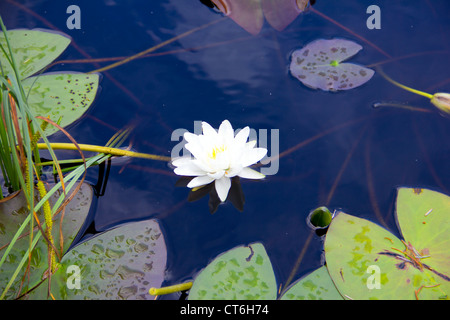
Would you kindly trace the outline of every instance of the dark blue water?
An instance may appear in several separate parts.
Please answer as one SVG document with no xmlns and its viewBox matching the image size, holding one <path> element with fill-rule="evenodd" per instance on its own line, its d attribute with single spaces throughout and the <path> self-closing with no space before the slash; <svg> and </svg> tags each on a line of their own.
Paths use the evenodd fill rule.
<svg viewBox="0 0 450 320">
<path fill-rule="evenodd" d="M 259 182 L 241 180 L 246 202 L 242 213 L 229 203 L 220 206 L 214 215 L 209 214 L 207 197 L 192 203 L 186 201 L 189 189 L 174 186 L 177 180 L 167 163 L 135 159 L 126 166 L 112 166 L 105 195 L 98 200 L 95 216 L 95 228 L 100 231 L 128 220 L 157 218 L 161 220 L 169 250 L 167 285 L 190 279 L 213 258 L 225 250 L 250 242 L 261 241 L 270 255 L 279 284 L 286 282 L 311 232 L 305 220 L 309 212 L 322 204 L 382 224 L 382 219 L 391 231 L 398 234 L 393 211 L 397 187 L 405 185 L 431 188 L 448 194 L 450 187 L 450 120 L 437 112 L 428 100 L 393 86 L 377 74 L 365 85 L 347 92 L 331 93 L 308 89 L 288 73 L 291 52 L 316 39 L 339 37 L 359 42 L 365 48 L 351 61 L 364 65 L 382 63 L 383 70 L 399 82 L 430 93 L 450 91 L 450 21 L 450 2 L 446 0 L 376 1 L 332 1 L 318 0 L 313 8 L 350 29 L 351 33 L 314 12 L 304 13 L 282 32 L 276 32 L 266 22 L 259 36 L 251 36 L 228 18 L 164 47 L 156 52 L 176 51 L 171 53 L 136 60 L 103 74 L 101 93 L 86 116 L 68 130 L 78 142 L 104 145 L 117 130 L 134 123 L 133 148 L 138 151 L 169 156 L 177 141 L 171 141 L 171 133 L 178 128 L 194 131 L 194 121 L 203 120 L 217 128 L 224 119 L 229 119 L 234 128 L 278 129 L 280 153 L 312 138 L 317 138 L 280 158 L 278 173 Z M 83 52 L 94 58 L 129 56 L 189 30 L 222 18 L 221 14 L 196 0 L 144 1 L 76 1 L 81 10 L 81 30 L 69 30 L 66 26 L 68 1 L 19 1 L 29 12 L 7 0 L 1 0 L 0 12 L 8 28 L 49 28 L 48 24 L 70 35 Z M 320 266 L 323 242 L 315 234 L 295 275 L 299 277 Z M 381 8 L 381 29 L 368 30 L 366 8 L 373 3 Z M 427 113 L 391 108 L 372 108 L 376 102 L 397 102 L 431 110 Z M 52 70 L 90 71 L 97 68 L 93 63 L 71 64 L 54 66 Z M 72 45 L 59 59 L 86 59 Z M 87 178 L 95 183 L 99 170 L 91 168 Z M 355 34 L 380 47 L 390 58 L 359 38 Z M 52 141 L 63 141 L 63 135 L 54 135 Z"/>
</svg>

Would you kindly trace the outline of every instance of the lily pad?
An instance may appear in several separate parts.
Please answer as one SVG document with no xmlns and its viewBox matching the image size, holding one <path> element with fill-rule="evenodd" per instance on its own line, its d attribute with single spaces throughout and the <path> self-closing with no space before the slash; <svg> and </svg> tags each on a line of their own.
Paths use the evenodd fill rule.
<svg viewBox="0 0 450 320">
<path fill-rule="evenodd" d="M 278 31 L 282 31 L 291 23 L 295 20 L 300 13 L 304 11 L 307 6 L 309 2 L 308 0 L 261 0 L 261 4 L 265 17 L 267 21 L 272 27 Z"/>
<path fill-rule="evenodd" d="M 308 0 L 244 0 L 211 0 L 217 8 L 249 33 L 256 35 L 261 31 L 264 23 L 264 16 L 266 17 L 267 21 L 272 27 L 278 31 L 285 29 L 300 13 L 304 11 L 308 4 Z"/>
<path fill-rule="evenodd" d="M 298 280 L 281 296 L 281 300 L 343 300 L 343 297 L 339 293 L 330 277 L 326 266 L 322 266 L 304 277 Z"/>
<path fill-rule="evenodd" d="M 147 220 L 128 223 L 100 234 L 74 247 L 63 258 L 59 268 L 52 278 L 52 293 L 56 299 L 67 299 L 71 300 L 88 299 L 114 300 L 123 299 L 135 300 L 142 299 L 154 299 L 148 292 L 150 287 L 160 287 L 164 279 L 167 257 L 167 248 L 158 221 L 154 220 Z M 45 298 L 46 293 L 40 287 L 31 298 L 40 299 Z"/>
<path fill-rule="evenodd" d="M 36 116 L 50 117 L 54 122 L 58 123 L 61 127 L 65 127 L 77 120 L 85 113 L 94 100 L 99 86 L 99 74 L 69 73 L 47 73 L 30 77 L 43 69 L 60 55 L 70 43 L 70 37 L 62 33 L 37 29 L 30 30 L 22 29 L 8 31 L 7 32 L 13 55 L 29 106 Z M 11 76 L 12 68 L 5 54 L 0 51 L 0 61 L 6 74 Z M 59 130 L 50 124 L 44 132 L 48 136 Z M 4 33 L 0 32 L 0 43 L 8 54 Z"/>
<path fill-rule="evenodd" d="M 301 49 L 293 51 L 290 67 L 291 74 L 305 85 L 314 89 L 321 89 L 325 91 L 335 91 L 352 89 L 360 86 L 370 80 L 374 74 L 373 70 L 356 64 L 348 63 L 340 63 L 353 56 L 362 49 L 362 46 L 352 41 L 343 39 L 330 39 L 332 40 L 321 39 L 311 42 Z"/>
<path fill-rule="evenodd" d="M 29 78 L 22 81 L 24 89 L 28 96 L 28 104 L 35 114 L 45 117 L 49 116 L 53 121 L 58 122 L 61 127 L 65 127 L 79 119 L 88 109 L 91 104 L 95 99 L 98 88 L 99 78 L 99 74 L 69 73 L 48 73 L 43 75 Z M 49 125 L 44 132 L 47 136 L 59 130 L 55 126 Z"/>
<path fill-rule="evenodd" d="M 24 79 L 36 73 L 41 70 L 56 59 L 68 46 L 72 39 L 67 35 L 60 32 L 51 31 L 40 29 L 26 30 L 28 29 L 16 29 L 7 31 L 7 35 L 9 40 L 20 80 Z M 12 67 L 4 55 L 3 51 L 0 51 L 0 60 L 5 76 L 13 73 Z M 9 53 L 7 46 L 5 37 L 3 32 L 0 32 L 0 45 Z"/>
<path fill-rule="evenodd" d="M 412 243 L 417 250 L 422 251 L 423 255 L 428 255 L 431 257 L 422 259 L 425 264 L 448 279 L 447 284 L 450 280 L 450 223 L 449 219 L 450 205 L 450 197 L 444 194 L 429 189 L 413 188 L 399 188 L 396 205 L 397 220 L 402 233 L 403 237 Z"/>
<path fill-rule="evenodd" d="M 397 200 L 397 214 L 400 228 L 406 240 L 401 240 L 385 229 L 369 221 L 340 212 L 332 221 L 326 236 L 325 245 L 325 257 L 330 275 L 341 295 L 349 299 L 437 299 L 448 298 L 450 290 L 449 263 L 447 250 L 450 239 L 449 225 L 445 214 L 449 209 L 449 201 L 447 196 L 423 189 L 406 189 L 400 188 Z M 430 228 L 426 227 L 419 232 L 414 232 L 428 216 L 424 216 L 430 208 L 434 208 L 439 224 L 433 223 L 430 215 Z M 420 190 L 424 195 L 413 195 Z M 414 202 L 408 203 L 412 198 Z M 433 230 L 433 225 L 438 228 Z M 421 215 L 421 219 L 416 219 Z"/>
<path fill-rule="evenodd" d="M 220 255 L 211 262 L 206 268 L 201 271 L 195 279 L 188 296 L 190 300 L 237 300 L 276 299 L 277 295 L 277 287 L 275 277 L 270 260 L 262 244 L 260 243 L 254 243 L 247 246 L 241 246 L 230 250 Z"/>
<path fill-rule="evenodd" d="M 63 236 L 62 252 L 67 251 L 83 225 L 89 212 L 93 195 L 93 191 L 90 185 L 83 183 L 81 188 L 73 199 L 69 202 L 65 208 L 61 232 Z M 27 204 L 22 192 L 15 197 L 5 202 L 0 202 L 0 249 L 0 256 L 1 256 L 17 231 L 28 215 Z M 5 297 L 6 299 L 13 298 L 37 284 L 41 279 L 48 268 L 48 253 L 47 244 L 42 237 L 32 252 L 30 268 L 30 275 L 20 291 L 20 285 L 22 276 L 27 263 L 26 263 Z M 29 246 L 29 235 L 17 240 L 2 266 L 0 272 L 0 293 L 4 290 L 19 263 Z M 62 213 L 60 213 L 54 217 L 53 222 L 52 234 L 55 246 L 58 250 L 61 248 L 60 237 L 60 225 Z M 61 193 L 58 190 L 50 199 L 51 207 Z M 38 216 L 41 223 L 45 221 L 43 216 L 38 211 Z M 34 237 L 40 231 L 36 229 Z M 25 232 L 29 231 L 28 227 Z"/>
</svg>

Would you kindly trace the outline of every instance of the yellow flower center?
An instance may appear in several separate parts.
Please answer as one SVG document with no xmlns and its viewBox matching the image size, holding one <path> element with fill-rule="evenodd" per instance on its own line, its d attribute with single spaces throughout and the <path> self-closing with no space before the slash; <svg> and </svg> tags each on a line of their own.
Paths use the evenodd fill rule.
<svg viewBox="0 0 450 320">
<path fill-rule="evenodd" d="M 225 146 L 221 146 L 219 147 L 214 147 L 212 151 L 209 156 L 210 158 L 215 159 L 216 159 L 216 158 L 218 154 L 223 152 L 227 150 L 227 147 Z"/>
</svg>

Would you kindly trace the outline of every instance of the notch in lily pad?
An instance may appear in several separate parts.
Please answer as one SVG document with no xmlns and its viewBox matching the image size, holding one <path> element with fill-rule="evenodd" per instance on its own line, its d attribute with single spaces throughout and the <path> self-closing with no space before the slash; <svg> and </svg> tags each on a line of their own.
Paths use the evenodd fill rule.
<svg viewBox="0 0 450 320">
<path fill-rule="evenodd" d="M 375 72 L 373 70 L 360 65 L 351 63 L 341 63 L 355 55 L 363 48 L 355 42 L 348 40 L 335 38 L 337 39 L 321 39 L 313 41 L 302 48 L 293 52 L 290 67 L 291 74 L 305 85 L 313 89 L 320 89 L 326 91 L 332 91 L 349 90 L 358 87 L 362 85 L 371 79 Z"/>
</svg>

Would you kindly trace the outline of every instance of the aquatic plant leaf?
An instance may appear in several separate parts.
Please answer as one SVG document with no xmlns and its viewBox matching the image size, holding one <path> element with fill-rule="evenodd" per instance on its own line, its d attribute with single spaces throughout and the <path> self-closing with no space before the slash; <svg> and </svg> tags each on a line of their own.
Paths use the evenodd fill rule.
<svg viewBox="0 0 450 320">
<path fill-rule="evenodd" d="M 329 40 L 323 39 L 319 39 L 308 44 L 301 49 L 297 50 L 292 53 L 290 68 L 291 74 L 305 85 L 314 89 L 321 89 L 325 91 L 335 91 L 352 89 L 362 85 L 371 79 L 374 73 L 374 70 L 355 64 L 341 62 L 353 56 L 363 48 L 360 45 L 352 41 L 341 39 L 333 39 Z"/>
<path fill-rule="evenodd" d="M 422 259 L 423 263 L 430 267 L 434 270 L 446 276 L 449 280 L 441 282 L 450 283 L 450 224 L 449 220 L 450 204 L 450 197 L 446 195 L 432 190 L 419 188 L 399 188 L 396 203 L 396 215 L 398 224 L 405 239 L 410 242 L 421 255 L 430 257 Z"/>
<path fill-rule="evenodd" d="M 89 212 L 91 206 L 93 195 L 93 191 L 90 185 L 83 183 L 80 189 L 73 199 L 66 206 L 64 212 L 64 217 L 62 212 L 55 216 L 52 231 L 53 240 L 57 249 L 60 250 L 61 246 L 60 239 L 60 224 L 62 216 L 61 232 L 63 236 L 62 253 L 66 252 L 76 237 L 80 229 L 83 225 Z M 18 195 L 10 200 L 0 202 L 0 249 L 0 256 L 5 250 L 4 246 L 8 245 L 19 228 L 25 220 L 29 212 L 27 209 L 26 199 L 21 191 Z M 27 262 L 21 272 L 9 290 L 5 298 L 11 299 L 33 287 L 41 280 L 43 275 L 48 270 L 48 253 L 47 244 L 42 236 L 31 255 L 30 274 L 20 291 L 20 284 Z M 4 292 L 3 291 L 21 259 L 28 248 L 30 239 L 29 235 L 17 240 L 5 261 L 0 271 L 0 292 Z M 50 198 L 50 203 L 52 207 L 60 195 L 62 191 L 58 190 Z M 41 223 L 45 221 L 43 216 L 40 211 L 36 212 Z M 40 232 L 36 227 L 33 238 Z M 27 227 L 24 233 L 28 232 L 29 228 Z"/>
<path fill-rule="evenodd" d="M 315 229 L 328 227 L 332 220 L 332 213 L 325 207 L 319 207 L 309 213 L 307 221 L 311 228 Z"/>
<path fill-rule="evenodd" d="M 446 295 L 446 289 L 437 275 L 426 269 L 422 269 L 402 253 L 405 248 L 404 244 L 396 237 L 388 231 L 372 222 L 340 212 L 333 218 L 326 236 L 324 248 L 327 267 L 332 280 L 343 297 L 349 299 L 373 299 L 400 300 L 416 299 L 416 295 L 422 299 L 439 299 Z"/>
<path fill-rule="evenodd" d="M 43 75 L 29 78 L 22 81 L 25 93 L 28 97 L 28 104 L 35 114 L 45 117 L 50 116 L 50 119 L 60 124 L 60 126 L 65 127 L 79 119 L 84 114 L 95 99 L 99 83 L 99 74 L 71 73 L 47 73 Z M 49 124 L 44 132 L 47 136 L 59 130 Z"/>
<path fill-rule="evenodd" d="M 241 246 L 230 250 L 218 256 L 201 271 L 195 279 L 192 288 L 190 289 L 188 298 L 191 300 L 202 300 L 206 299 L 217 300 L 239 300 L 276 299 L 277 293 L 276 281 L 270 260 L 262 244 L 260 243 L 254 243 L 247 246 Z"/>
<path fill-rule="evenodd" d="M 66 34 L 59 32 L 37 29 L 30 30 L 24 29 L 7 30 L 7 35 L 11 46 L 14 59 L 18 72 L 20 81 L 36 73 L 41 70 L 57 58 L 67 47 L 71 43 L 71 38 Z M 5 75 L 12 74 L 13 70 L 10 64 L 6 58 L 2 50 L 0 50 L 0 61 Z M 0 32 L 0 44 L 9 55 L 8 48 L 6 44 L 6 40 L 3 32 Z"/>
<path fill-rule="evenodd" d="M 259 33 L 262 28 L 264 21 L 263 11 L 262 10 L 260 0 L 248 0 L 244 1 L 240 0 L 212 0 L 219 10 L 230 18 L 249 33 L 255 35 Z"/>
<path fill-rule="evenodd" d="M 304 11 L 304 10 L 308 4 L 308 0 L 261 0 L 261 4 L 264 15 L 267 21 L 272 27 L 278 31 L 282 31 L 283 30 L 296 19 L 299 14 Z"/>
<path fill-rule="evenodd" d="M 52 277 L 52 292 L 56 299 L 67 299 L 71 300 L 86 299 L 116 300 L 123 299 L 135 300 L 142 299 L 154 299 L 148 292 L 151 287 L 160 287 L 164 279 L 167 257 L 167 250 L 164 238 L 158 222 L 155 219 L 128 223 L 102 233 L 74 247 L 63 257 L 60 267 Z M 41 287 L 34 298 L 45 298 L 45 293 Z M 77 284 L 75 276 L 78 269 L 80 280 Z"/>
<path fill-rule="evenodd" d="M 334 284 L 329 274 L 326 266 L 322 266 L 304 277 L 298 280 L 281 296 L 280 300 L 343 300 L 343 297 L 339 293 Z"/>
</svg>

